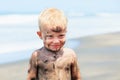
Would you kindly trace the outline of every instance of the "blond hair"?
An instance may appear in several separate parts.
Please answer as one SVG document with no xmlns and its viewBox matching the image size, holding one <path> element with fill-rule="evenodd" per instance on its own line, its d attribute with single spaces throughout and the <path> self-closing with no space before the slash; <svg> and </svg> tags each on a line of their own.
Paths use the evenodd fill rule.
<svg viewBox="0 0 120 80">
<path fill-rule="evenodd" d="M 56 29 L 57 28 L 58 30 L 58 27 L 62 29 L 62 30 L 66 30 L 67 26 L 67 18 L 65 16 L 63 12 L 55 8 L 49 8 L 47 9 L 42 12 L 41 13 L 39 16 L 39 27 L 40 31 L 43 31 L 47 29 Z"/>
</svg>

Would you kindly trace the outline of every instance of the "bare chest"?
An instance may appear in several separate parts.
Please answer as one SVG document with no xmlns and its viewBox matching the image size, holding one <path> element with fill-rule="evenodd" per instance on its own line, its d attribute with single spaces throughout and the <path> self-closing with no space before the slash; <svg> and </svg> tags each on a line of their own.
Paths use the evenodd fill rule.
<svg viewBox="0 0 120 80">
<path fill-rule="evenodd" d="M 38 57 L 38 67 L 40 68 L 41 72 L 53 72 L 61 70 L 69 72 L 71 63 L 71 57 L 63 55 L 62 56 L 60 55 L 42 55 Z"/>
</svg>

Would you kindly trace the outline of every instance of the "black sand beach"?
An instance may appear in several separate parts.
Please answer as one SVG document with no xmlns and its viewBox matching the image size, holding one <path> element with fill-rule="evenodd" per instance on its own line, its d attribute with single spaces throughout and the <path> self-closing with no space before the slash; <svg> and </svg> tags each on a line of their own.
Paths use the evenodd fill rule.
<svg viewBox="0 0 120 80">
<path fill-rule="evenodd" d="M 74 47 L 74 49 L 77 54 L 78 59 L 81 73 L 82 79 L 83 80 L 120 80 L 120 32 L 116 32 L 118 33 L 112 33 L 99 35 L 83 37 L 76 39 L 72 39 L 79 42 L 81 43 Z M 28 64 L 28 60 L 23 60 L 25 61 L 13 62 L 15 63 L 4 64 L 0 65 L 0 79 L 3 80 L 26 80 L 27 74 Z M 69 40 L 67 44 L 66 42 L 66 46 L 69 47 Z"/>
</svg>

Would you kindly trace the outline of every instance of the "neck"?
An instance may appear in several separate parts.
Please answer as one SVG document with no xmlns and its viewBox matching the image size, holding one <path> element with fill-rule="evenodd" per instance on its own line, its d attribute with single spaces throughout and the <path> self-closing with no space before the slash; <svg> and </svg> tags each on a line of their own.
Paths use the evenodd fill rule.
<svg viewBox="0 0 120 80">
<path fill-rule="evenodd" d="M 56 54 L 63 51 L 63 49 L 62 48 L 56 51 L 53 51 L 45 47 L 43 47 L 44 49 L 54 54 Z"/>
<path fill-rule="evenodd" d="M 59 57 L 63 55 L 63 48 L 59 49 L 61 50 L 56 51 L 52 51 L 50 50 L 45 47 L 43 47 L 44 51 L 48 54 L 52 54 L 55 55 Z"/>
</svg>

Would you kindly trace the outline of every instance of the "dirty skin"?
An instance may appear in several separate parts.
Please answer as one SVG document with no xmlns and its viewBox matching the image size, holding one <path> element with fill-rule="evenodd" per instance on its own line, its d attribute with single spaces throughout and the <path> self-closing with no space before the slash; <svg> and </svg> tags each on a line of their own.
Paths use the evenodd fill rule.
<svg viewBox="0 0 120 80">
<path fill-rule="evenodd" d="M 67 63 L 66 58 L 64 60 L 63 52 L 62 48 L 60 51 L 56 52 L 49 51 L 49 50 L 44 47 L 38 50 L 37 51 L 38 55 L 37 56 L 37 67 L 38 75 L 36 75 L 38 79 L 39 80 L 71 80 L 70 77 L 70 68 L 69 59 Z M 31 79 L 34 80 L 34 79 L 35 78 Z"/>
</svg>

